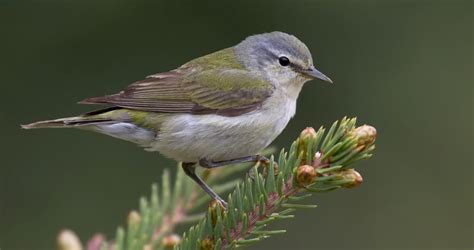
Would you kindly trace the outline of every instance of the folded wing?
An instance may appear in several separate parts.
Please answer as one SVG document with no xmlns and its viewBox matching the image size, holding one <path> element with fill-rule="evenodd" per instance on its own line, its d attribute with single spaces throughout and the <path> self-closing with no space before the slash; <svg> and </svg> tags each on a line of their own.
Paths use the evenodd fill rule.
<svg viewBox="0 0 474 250">
<path fill-rule="evenodd" d="M 273 88 L 270 82 L 263 80 L 259 77 L 241 69 L 211 69 L 194 72 L 186 68 L 181 68 L 168 72 L 152 75 L 141 81 L 136 82 L 130 85 L 123 91 L 116 94 L 99 97 L 89 98 L 79 102 L 83 104 L 104 104 L 131 109 L 155 112 L 170 113 L 215 114 L 226 116 L 234 116 L 249 112 L 258 109 L 267 98 L 271 95 Z"/>
</svg>

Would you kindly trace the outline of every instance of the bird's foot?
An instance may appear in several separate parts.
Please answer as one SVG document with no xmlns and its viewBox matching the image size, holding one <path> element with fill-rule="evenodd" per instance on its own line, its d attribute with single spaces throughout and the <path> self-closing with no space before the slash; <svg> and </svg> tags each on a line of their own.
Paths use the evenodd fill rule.
<svg viewBox="0 0 474 250">
<path fill-rule="evenodd" d="M 256 174 L 256 169 L 258 170 L 259 167 L 263 165 L 263 176 L 266 176 L 268 171 L 267 170 L 270 165 L 270 161 L 267 157 L 258 155 L 257 154 L 257 158 L 255 166 L 249 169 L 246 174 L 249 177 L 253 180 L 254 180 L 256 175 L 258 172 Z M 274 162 L 274 172 L 276 176 L 278 173 L 278 166 L 277 162 Z"/>
</svg>

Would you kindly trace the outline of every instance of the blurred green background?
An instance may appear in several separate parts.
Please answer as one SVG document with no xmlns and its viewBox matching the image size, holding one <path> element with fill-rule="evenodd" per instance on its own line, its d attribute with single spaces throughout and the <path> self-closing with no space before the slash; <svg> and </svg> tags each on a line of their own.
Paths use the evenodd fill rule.
<svg viewBox="0 0 474 250">
<path fill-rule="evenodd" d="M 132 82 L 150 74 L 175 68 L 188 60 L 237 43 L 248 35 L 277 30 L 294 34 L 309 46 L 318 67 L 335 81 L 334 86 L 315 81 L 308 83 L 300 97 L 296 116 L 274 144 L 278 147 L 288 146 L 304 127 L 326 125 L 346 115 L 358 117 L 359 122 L 376 126 L 379 135 L 375 157 L 356 166 L 366 180 L 359 188 L 315 196 L 311 202 L 321 205 L 314 211 L 298 211 L 296 219 L 273 225 L 274 229 L 287 228 L 288 233 L 263 242 L 253 249 L 452 249 L 473 247 L 473 50 L 473 1 L 374 1 L 213 1 L 12 1 L 2 0 L 0 4 L 0 90 L 0 139 L 0 249 L 53 249 L 57 232 L 63 228 L 72 228 L 84 241 L 97 231 L 111 237 L 118 225 L 123 225 L 128 211 L 137 207 L 138 196 L 149 193 L 150 184 L 157 180 L 164 168 L 177 169 L 174 162 L 154 153 L 148 153 L 131 144 L 101 135 L 75 130 L 48 130 L 22 131 L 18 124 L 82 113 L 95 107 L 74 104 L 83 98 L 116 92 Z"/>
</svg>

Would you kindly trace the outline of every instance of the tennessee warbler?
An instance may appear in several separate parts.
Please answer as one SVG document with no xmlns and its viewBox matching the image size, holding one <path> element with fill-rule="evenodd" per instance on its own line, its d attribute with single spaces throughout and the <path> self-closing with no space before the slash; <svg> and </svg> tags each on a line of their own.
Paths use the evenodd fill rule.
<svg viewBox="0 0 474 250">
<path fill-rule="evenodd" d="M 328 82 L 333 82 L 314 67 L 311 54 L 306 45 L 294 36 L 280 32 L 274 32 L 250 36 L 235 46 L 195 59 L 173 70 L 148 76 L 143 80 L 135 82 L 116 94 L 84 99 L 80 104 L 106 104 L 107 108 L 73 117 L 43 121 L 21 126 L 26 129 L 41 128 L 77 128 L 97 132 L 135 143 L 150 151 L 157 151 L 166 156 L 182 162 L 182 166 L 187 175 L 193 179 L 213 198 L 225 205 L 225 203 L 195 172 L 196 167 L 213 168 L 235 163 L 266 160 L 257 154 L 272 142 L 282 131 L 295 113 L 297 98 L 305 82 L 316 78 Z"/>
</svg>

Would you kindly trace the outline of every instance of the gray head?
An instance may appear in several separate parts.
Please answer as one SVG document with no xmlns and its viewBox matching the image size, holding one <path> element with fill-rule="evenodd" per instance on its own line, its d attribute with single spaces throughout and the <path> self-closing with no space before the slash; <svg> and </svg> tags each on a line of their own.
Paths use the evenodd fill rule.
<svg viewBox="0 0 474 250">
<path fill-rule="evenodd" d="M 265 75 L 268 79 L 281 84 L 301 84 L 309 80 L 316 78 L 328 82 L 332 82 L 329 78 L 314 68 L 312 56 L 306 45 L 294 36 L 281 32 L 273 32 L 250 36 L 236 46 L 235 51 L 238 59 L 244 64 L 247 69 L 257 71 Z"/>
</svg>

